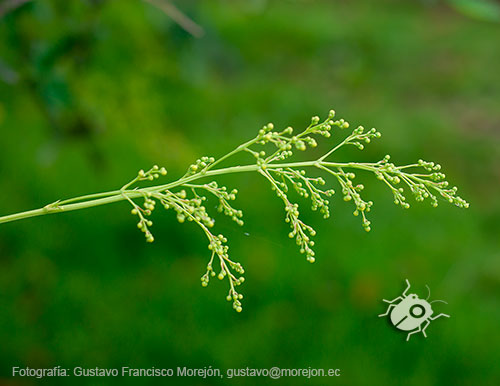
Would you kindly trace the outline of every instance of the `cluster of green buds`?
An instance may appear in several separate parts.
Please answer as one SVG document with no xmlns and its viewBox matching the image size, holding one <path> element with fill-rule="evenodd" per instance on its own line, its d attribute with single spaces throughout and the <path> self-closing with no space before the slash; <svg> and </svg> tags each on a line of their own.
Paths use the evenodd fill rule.
<svg viewBox="0 0 500 386">
<path fill-rule="evenodd" d="M 207 197 L 187 197 L 186 190 L 183 189 L 175 193 L 170 192 L 160 193 L 157 197 L 161 197 L 162 203 L 166 209 L 173 208 L 177 214 L 177 219 L 179 223 L 184 223 L 186 220 L 198 222 L 209 228 L 213 227 L 216 221 L 207 213 L 206 208 L 203 204 Z"/>
<path fill-rule="evenodd" d="M 167 172 L 166 168 L 162 167 L 161 168 L 157 165 L 154 165 L 150 170 L 146 171 L 145 171 L 141 169 L 138 173 L 136 179 L 132 181 L 132 183 L 140 181 L 144 181 L 146 180 L 153 181 L 153 180 L 158 178 L 161 176 L 166 176 Z"/>
<path fill-rule="evenodd" d="M 151 198 L 151 194 L 146 192 L 141 193 L 144 199 L 143 207 L 136 204 L 126 193 L 127 189 L 134 184 L 141 181 L 152 181 L 159 178 L 161 176 L 167 176 L 167 170 L 163 167 L 160 168 L 158 165 L 154 165 L 149 171 L 140 170 L 135 178 L 121 188 L 121 195 L 131 203 L 133 207 L 131 211 L 132 214 L 138 216 L 139 222 L 138 220 L 137 227 L 144 233 L 147 242 L 153 242 L 154 238 L 148 227 L 153 226 L 153 222 L 147 218 L 155 208 L 156 202 Z"/>
<path fill-rule="evenodd" d="M 321 177 L 308 177 L 304 169 L 298 170 L 291 168 L 280 168 L 274 169 L 267 169 L 272 174 L 276 175 L 280 182 L 276 181 L 277 185 L 281 188 L 284 193 L 287 193 L 289 189 L 288 184 L 291 184 L 292 186 L 299 195 L 305 198 L 309 198 L 311 201 L 311 209 L 314 211 L 319 210 L 325 219 L 330 216 L 329 207 L 329 200 L 326 198 L 335 195 L 335 189 L 328 189 L 324 190 L 319 188 L 318 186 L 324 186 L 327 182 Z"/>
<path fill-rule="evenodd" d="M 330 137 L 332 128 L 337 127 L 343 129 L 349 127 L 349 123 L 343 119 L 333 120 L 335 116 L 335 111 L 331 109 L 326 121 L 320 122 L 320 118 L 316 116 L 312 117 L 310 125 L 300 133 L 294 135 L 294 129 L 289 126 L 281 131 L 274 131 L 274 123 L 269 123 L 261 128 L 256 138 L 245 145 L 244 150 L 253 154 L 257 161 L 257 165 L 264 166 L 273 162 L 282 161 L 292 156 L 294 149 L 301 151 L 305 151 L 308 146 L 312 148 L 317 147 L 317 140 L 311 135 L 320 135 L 326 138 Z M 255 150 L 250 147 L 254 144 L 262 145 L 273 144 L 276 150 L 266 157 L 266 151 L 260 150 Z"/>
<path fill-rule="evenodd" d="M 350 144 L 356 146 L 360 150 L 364 150 L 364 144 L 369 144 L 373 138 L 381 138 L 381 133 L 374 128 L 370 129 L 369 131 L 365 131 L 364 126 L 358 126 L 352 133 L 347 139 L 346 137 L 345 144 Z"/>
<path fill-rule="evenodd" d="M 347 129 L 351 126 L 343 119 L 335 119 L 335 113 L 332 109 L 323 123 L 318 116 L 312 118 L 309 127 L 296 134 L 291 126 L 280 131 L 271 123 L 262 127 L 255 138 L 239 146 L 221 158 L 203 156 L 190 166 L 183 177 L 171 183 L 147 188 L 130 187 L 136 183 L 147 180 L 151 181 L 166 174 L 166 169 L 155 166 L 146 172 L 141 169 L 136 178 L 122 188 L 120 192 L 133 206 L 132 213 L 139 217 L 138 227 L 142 230 L 150 243 L 154 240 L 149 228 L 153 223 L 147 218 L 153 211 L 158 200 L 165 209 L 172 209 L 176 212 L 178 221 L 182 223 L 186 220 L 194 222 L 203 230 L 209 241 L 208 247 L 212 253 L 205 273 L 201 278 L 201 285 L 208 286 L 211 277 L 217 276 L 221 280 L 228 279 L 230 289 L 226 299 L 233 302 L 233 308 L 240 313 L 242 309 L 241 300 L 244 296 L 235 290 L 244 281 L 242 265 L 229 259 L 227 240 L 223 235 L 215 236 L 210 230 L 216 222 L 207 212 L 204 203 L 207 199 L 206 193 L 218 200 L 218 211 L 243 226 L 242 211 L 234 208 L 232 204 L 238 192 L 219 185 L 216 181 L 205 183 L 194 183 L 198 179 L 245 171 L 256 171 L 267 179 L 285 207 L 285 220 L 290 226 L 289 238 L 293 238 L 309 262 L 315 262 L 314 242 L 311 238 L 316 235 L 316 231 L 300 219 L 299 206 L 289 198 L 291 188 L 302 197 L 311 200 L 311 209 L 319 211 L 325 219 L 330 216 L 329 199 L 335 192 L 333 188 L 324 188 L 328 181 L 320 176 L 309 176 L 304 169 L 311 167 L 326 174 L 339 184 L 344 201 L 351 202 L 355 205 L 353 215 L 362 217 L 362 226 L 367 231 L 371 231 L 371 223 L 367 217 L 374 203 L 361 197 L 365 185 L 354 182 L 358 171 L 374 173 L 377 179 L 385 183 L 393 194 L 394 202 L 404 208 L 410 208 L 404 193 L 407 187 L 418 202 L 429 198 L 433 206 L 437 206 L 439 195 L 460 208 L 467 208 L 469 204 L 457 195 L 457 187 L 450 188 L 438 164 L 421 160 L 412 165 L 398 166 L 391 162 L 388 155 L 378 162 L 372 163 L 349 162 L 345 163 L 332 162 L 328 160 L 333 153 L 344 146 L 352 145 L 361 150 L 374 139 L 382 135 L 374 128 L 367 130 L 360 125 L 317 159 L 311 161 L 293 162 L 283 162 L 294 155 L 294 151 L 317 147 L 316 135 L 329 139 L 334 129 Z M 220 163 L 239 152 L 251 153 L 254 162 L 247 165 L 213 169 Z M 141 207 L 133 200 L 144 197 L 144 203 Z M 214 261 L 217 257 L 220 269 L 214 268 Z M 175 187 L 182 189 L 174 192 Z M 417 168 L 421 170 L 413 172 Z"/>
<path fill-rule="evenodd" d="M 382 160 L 375 164 L 361 164 L 368 170 L 373 171 L 378 179 L 386 183 L 392 191 L 394 198 L 394 203 L 407 209 L 411 206 L 406 200 L 403 187 L 398 185 L 406 185 L 418 203 L 430 198 L 432 207 L 438 207 L 438 194 L 451 203 L 461 208 L 468 208 L 470 204 L 457 195 L 457 187 L 448 188 L 450 183 L 445 180 L 446 175 L 440 172 L 441 165 L 426 161 L 420 160 L 415 164 L 401 166 L 397 166 L 393 163 L 389 162 L 390 156 L 386 155 Z M 416 168 L 421 168 L 428 173 L 408 172 Z"/>
<path fill-rule="evenodd" d="M 193 191 L 194 197 L 188 198 L 185 190 L 182 190 L 178 193 L 171 193 L 167 192 L 162 194 L 162 202 L 168 210 L 171 206 L 177 213 L 177 217 L 179 222 L 189 221 L 193 221 L 199 225 L 209 240 L 208 250 L 213 251 L 205 273 L 201 278 L 201 283 L 205 288 L 209 283 L 210 277 L 216 276 L 213 265 L 216 255 L 220 265 L 220 270 L 217 277 L 221 280 L 228 279 L 230 288 L 229 289 L 230 296 L 237 295 L 234 301 L 234 307 L 239 313 L 241 310 L 241 303 L 242 295 L 236 293 L 235 287 L 240 285 L 245 281 L 243 276 L 238 277 L 234 274 L 243 274 L 244 270 L 240 263 L 234 261 L 229 258 L 227 240 L 221 233 L 217 237 L 209 230 L 214 226 L 215 220 L 208 215 L 205 208 L 202 204 L 207 197 L 197 194 L 194 186 L 190 186 Z M 219 192 L 218 187 L 213 184 L 199 185 L 211 192 Z M 225 192 L 226 189 L 219 188 L 221 192 Z M 235 195 L 233 192 L 228 195 Z"/>
<path fill-rule="evenodd" d="M 242 296 L 235 288 L 244 282 L 242 265 L 229 258 L 227 240 L 223 235 L 214 235 L 211 231 L 216 222 L 208 213 L 205 204 L 207 197 L 199 192 L 207 193 L 217 199 L 219 212 L 228 216 L 239 225 L 243 225 L 242 211 L 231 206 L 238 192 L 219 185 L 212 179 L 217 176 L 246 172 L 257 172 L 268 180 L 285 207 L 285 220 L 291 227 L 289 237 L 295 240 L 300 250 L 310 262 L 315 262 L 314 241 L 310 239 L 316 234 L 315 230 L 300 219 L 299 206 L 288 197 L 295 192 L 304 198 L 310 199 L 312 209 L 320 211 L 325 218 L 329 217 L 329 200 L 335 190 L 322 188 L 330 182 L 322 177 L 307 176 L 306 169 L 313 168 L 339 184 L 344 200 L 355 204 L 354 216 L 361 216 L 364 229 L 370 232 L 371 224 L 366 215 L 372 208 L 374 202 L 365 200 L 360 196 L 365 186 L 354 182 L 356 175 L 354 171 L 372 173 L 391 190 L 396 204 L 408 209 L 410 205 L 406 200 L 405 189 L 409 189 L 417 202 L 428 199 L 433 206 L 438 206 L 438 196 L 463 209 L 470 205 L 457 194 L 457 187 L 450 187 L 440 165 L 422 160 L 410 165 L 398 166 L 391 162 L 388 155 L 381 160 L 373 163 L 352 162 L 342 163 L 328 160 L 333 153 L 345 146 L 352 145 L 361 150 L 372 140 L 381 136 L 376 129 L 365 130 L 361 125 L 335 144 L 319 158 L 305 161 L 289 162 L 295 151 L 304 151 L 318 146 L 315 137 L 331 138 L 332 132 L 339 134 L 351 126 L 346 120 L 335 118 L 335 111 L 331 110 L 323 123 L 318 116 L 312 117 L 309 126 L 297 134 L 291 126 L 277 131 L 272 123 L 265 125 L 254 138 L 240 145 L 220 158 L 203 156 L 190 165 L 185 175 L 167 184 L 141 187 L 142 182 L 155 180 L 167 174 L 167 170 L 156 165 L 147 171 L 140 170 L 135 178 L 118 190 L 93 194 L 57 201 L 42 208 L 0 217 L 0 223 L 41 215 L 92 207 L 126 199 L 132 206 L 132 214 L 138 217 L 137 226 L 144 234 L 148 242 L 155 241 L 150 229 L 153 223 L 149 218 L 159 202 L 165 209 L 173 209 L 181 223 L 186 221 L 196 223 L 209 240 L 209 248 L 212 254 L 205 273 L 201 278 L 201 285 L 207 286 L 211 277 L 217 276 L 221 280 L 227 279 L 229 283 L 228 301 L 232 301 L 234 309 L 240 313 Z M 240 152 L 251 153 L 252 159 L 249 164 L 214 168 L 231 157 Z M 214 262 L 217 258 L 221 269 L 214 269 Z M 208 183 L 200 183 L 196 181 L 209 177 Z M 144 200 L 141 206 L 135 201 Z"/>
<path fill-rule="evenodd" d="M 155 166 L 146 172 L 140 170 L 137 177 L 127 184 L 121 189 L 121 193 L 133 206 L 131 213 L 139 217 L 138 228 L 145 234 L 147 242 L 153 242 L 154 238 L 149 229 L 154 223 L 147 217 L 152 214 L 158 201 L 166 210 L 172 209 L 176 212 L 177 220 L 181 223 L 188 221 L 197 223 L 205 233 L 209 241 L 208 247 L 212 252 L 211 258 L 207 266 L 206 272 L 201 278 L 201 285 L 207 286 L 211 277 L 216 276 L 221 280 L 228 279 L 229 283 L 229 296 L 233 301 L 233 308 L 240 313 L 242 309 L 241 300 L 244 296 L 236 291 L 236 287 L 244 283 L 244 270 L 240 263 L 234 261 L 229 258 L 227 240 L 222 234 L 215 236 L 210 230 L 216 222 L 208 213 L 204 204 L 208 198 L 199 191 L 205 191 L 216 197 L 219 202 L 218 210 L 231 218 L 239 225 L 243 225 L 242 211 L 234 208 L 229 202 L 236 200 L 237 189 L 228 190 L 226 186 L 219 186 L 216 181 L 204 184 L 183 183 L 180 190 L 174 192 L 166 185 L 153 189 L 136 187 L 130 188 L 137 182 L 154 179 L 166 174 L 165 169 Z M 202 157 L 194 164 L 196 168 L 190 167 L 191 172 L 183 178 L 203 172 L 215 160 L 211 157 Z M 144 199 L 142 206 L 136 203 L 133 198 L 138 195 Z M 219 262 L 220 270 L 216 273 L 213 266 L 216 256 Z"/>
<path fill-rule="evenodd" d="M 314 242 L 310 237 L 316 236 L 316 231 L 310 226 L 306 224 L 301 220 L 299 218 L 298 204 L 290 202 L 286 193 L 283 188 L 284 186 L 287 190 L 285 182 L 278 182 L 266 169 L 261 169 L 260 172 L 271 184 L 272 188 L 285 205 L 285 211 L 286 213 L 285 222 L 289 223 L 292 230 L 289 234 L 289 238 L 295 238 L 296 242 L 300 249 L 301 253 L 306 255 L 307 260 L 312 263 L 315 261 L 315 253 L 312 247 L 314 246 Z"/>
<path fill-rule="evenodd" d="M 370 212 L 373 202 L 371 201 L 366 201 L 361 197 L 360 192 L 364 189 L 364 185 L 360 184 L 354 185 L 352 181 L 353 181 L 356 176 L 355 173 L 351 172 L 346 173 L 342 168 L 338 168 L 339 171 L 336 176 L 342 188 L 342 192 L 344 201 L 353 201 L 356 207 L 353 213 L 355 217 L 361 214 L 362 218 L 362 226 L 368 233 L 371 229 L 371 222 L 366 218 L 366 213 Z"/>
<path fill-rule="evenodd" d="M 201 185 L 197 184 L 184 184 L 185 187 L 191 188 L 195 196 L 204 200 L 207 198 L 199 195 L 198 196 L 197 189 L 201 189 L 205 190 L 210 193 L 214 196 L 219 200 L 219 204 L 217 208 L 219 212 L 224 214 L 229 217 L 235 222 L 241 226 L 245 223 L 242 219 L 243 215 L 242 211 L 234 208 L 229 202 L 236 200 L 236 196 L 238 192 L 237 188 L 229 191 L 226 186 L 219 187 L 216 181 L 209 182 L 211 183 Z"/>
<path fill-rule="evenodd" d="M 153 242 L 154 238 L 148 227 L 152 227 L 153 223 L 147 216 L 152 215 L 151 214 L 155 207 L 156 202 L 152 199 L 146 196 L 144 202 L 144 208 L 143 208 L 135 204 L 131 212 L 133 215 L 137 215 L 139 217 L 139 221 L 136 226 L 145 234 L 146 240 L 148 242 Z"/>
<path fill-rule="evenodd" d="M 242 311 L 241 299 L 243 298 L 243 295 L 238 293 L 235 288 L 243 283 L 245 279 L 241 276 L 237 278 L 235 274 L 244 275 L 244 270 L 240 263 L 235 262 L 230 259 L 228 253 L 229 248 L 226 244 L 228 240 L 221 234 L 215 237 L 212 233 L 208 233 L 209 242 L 208 249 L 212 251 L 211 259 L 207 265 L 206 273 L 201 278 L 201 283 L 204 287 L 208 286 L 211 277 L 217 276 L 219 280 L 223 280 L 227 278 L 230 286 L 227 298 L 228 301 L 233 300 L 233 308 L 238 312 Z M 217 275 L 213 266 L 215 256 L 219 257 L 220 269 Z"/>
<path fill-rule="evenodd" d="M 196 160 L 196 162 L 190 165 L 184 177 L 193 175 L 198 173 L 203 174 L 211 164 L 215 162 L 215 158 L 213 157 L 204 156 L 199 159 Z"/>
<path fill-rule="evenodd" d="M 310 238 L 316 236 L 316 231 L 310 226 L 306 224 L 301 220 L 299 218 L 298 204 L 294 204 L 287 204 L 285 208 L 286 212 L 286 216 L 285 221 L 290 224 L 292 230 L 289 234 L 290 239 L 295 237 L 296 243 L 300 249 L 300 253 L 305 254 L 308 262 L 315 263 L 315 253 L 312 248 L 315 243 Z"/>
</svg>

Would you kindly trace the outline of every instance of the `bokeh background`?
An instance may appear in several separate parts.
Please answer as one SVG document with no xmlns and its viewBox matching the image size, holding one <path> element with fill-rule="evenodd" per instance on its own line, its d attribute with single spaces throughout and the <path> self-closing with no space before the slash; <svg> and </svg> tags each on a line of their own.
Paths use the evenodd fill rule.
<svg viewBox="0 0 500 386">
<path fill-rule="evenodd" d="M 371 233 L 364 232 L 350 205 L 337 196 L 332 202 L 332 218 L 324 220 L 300 200 L 304 219 L 316 227 L 317 263 L 308 264 L 288 237 L 282 205 L 259 175 L 235 175 L 221 181 L 241 191 L 236 204 L 246 212 L 243 229 L 218 216 L 216 229 L 229 237 L 232 256 L 246 267 L 244 310 L 238 315 L 225 300 L 227 283 L 214 281 L 205 290 L 199 283 L 209 256 L 204 235 L 192 224 L 178 224 L 173 213 L 157 210 L 153 217 L 156 243 L 146 244 L 126 203 L 0 225 L 0 385 L 31 385 L 36 379 L 11 378 L 11 366 L 160 367 L 341 368 L 342 377 L 331 379 L 290 378 L 273 383 L 292 385 L 499 385 L 500 259 L 500 12 L 496 1 L 242 1 L 176 1 L 177 8 L 203 28 L 204 35 L 196 38 L 174 20 L 178 15 L 144 1 L 2 1 L 0 24 L 0 215 L 43 206 L 58 199 L 118 188 L 140 169 L 159 163 L 169 169 L 169 180 L 181 175 L 190 163 L 202 155 L 221 155 L 251 137 L 269 120 L 279 127 L 305 127 L 312 115 L 325 116 L 331 107 L 352 124 L 379 128 L 384 136 L 361 152 L 351 148 L 338 153 L 339 160 L 379 160 L 388 152 L 399 165 L 422 158 L 437 161 L 472 206 L 466 211 L 442 203 L 436 210 L 426 202 L 405 210 L 393 205 L 390 192 L 370 175 L 357 175 L 366 186 L 365 197 L 374 201 Z M 425 283 L 431 287 L 433 299 L 445 299 L 450 304 L 435 303 L 435 308 L 452 316 L 430 324 L 427 339 L 415 334 L 410 342 L 377 314 L 386 310 L 381 298 L 393 298 L 402 292 L 407 277 L 416 293 L 426 295 Z M 172 384 L 267 384 L 268 379 L 176 379 Z M 129 379 L 72 379 L 72 383 L 101 385 L 138 383 Z M 323 151 L 331 147 L 335 137 L 319 145 Z M 69 384 L 66 379 L 49 379 L 50 384 Z M 143 377 L 141 385 L 158 381 Z"/>
</svg>

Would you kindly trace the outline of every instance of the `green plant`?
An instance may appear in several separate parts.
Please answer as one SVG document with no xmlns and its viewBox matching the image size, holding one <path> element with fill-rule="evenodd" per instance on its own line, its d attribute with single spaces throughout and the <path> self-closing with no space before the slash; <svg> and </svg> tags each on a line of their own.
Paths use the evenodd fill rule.
<svg viewBox="0 0 500 386">
<path fill-rule="evenodd" d="M 140 170 L 135 178 L 118 190 L 83 196 L 55 202 L 39 209 L 0 217 L 0 223 L 41 215 L 87 208 L 124 200 L 128 201 L 132 207 L 131 213 L 138 218 L 137 226 L 145 235 L 147 242 L 153 242 L 154 238 L 150 230 L 152 223 L 149 217 L 158 203 L 166 209 L 172 209 L 176 212 L 178 221 L 182 223 L 186 220 L 194 222 L 203 230 L 208 239 L 211 256 L 205 273 L 201 278 L 202 285 L 207 286 L 211 277 L 217 276 L 221 280 L 227 278 L 229 283 L 228 301 L 232 301 L 234 309 L 240 313 L 242 296 L 235 288 L 244 282 L 244 271 L 241 264 L 230 259 L 228 252 L 227 239 L 221 234 L 215 235 L 211 230 L 215 223 L 203 204 L 209 195 L 214 196 L 219 202 L 218 210 L 231 218 L 239 225 L 243 225 L 242 212 L 231 205 L 238 193 L 237 189 L 230 190 L 211 179 L 219 175 L 246 172 L 257 172 L 267 180 L 285 206 L 285 220 L 292 227 L 288 237 L 295 239 L 296 243 L 309 262 L 315 262 L 314 243 L 315 230 L 300 219 L 298 205 L 290 200 L 287 194 L 291 186 L 300 195 L 311 200 L 312 210 L 319 210 L 325 219 L 329 217 L 329 198 L 335 194 L 334 189 L 322 189 L 326 181 L 321 177 L 310 177 L 303 168 L 314 168 L 334 177 L 340 186 L 344 201 L 352 201 L 355 207 L 354 216 L 361 216 L 363 228 L 370 232 L 371 224 L 366 215 L 371 209 L 373 202 L 364 200 L 361 195 L 364 185 L 352 183 L 356 176 L 352 170 L 359 170 L 372 173 L 389 188 L 393 195 L 395 204 L 409 209 L 403 185 L 412 193 L 417 201 L 428 199 L 435 208 L 438 204 L 438 195 L 459 207 L 467 208 L 469 204 L 457 195 L 457 187 L 450 187 L 438 164 L 421 160 L 414 164 L 399 166 L 391 163 L 388 155 L 378 162 L 370 163 L 353 162 L 341 163 L 329 161 L 329 157 L 343 146 L 353 145 L 361 150 L 373 139 L 382 136 L 376 129 L 366 130 L 361 126 L 355 129 L 334 147 L 317 159 L 309 161 L 286 162 L 293 154 L 294 150 L 304 151 L 308 147 L 317 147 L 315 136 L 330 137 L 333 129 L 349 129 L 349 123 L 342 119 L 334 120 L 335 112 L 331 110 L 326 120 L 321 123 L 319 117 L 313 117 L 309 126 L 299 134 L 293 134 L 293 129 L 289 127 L 281 131 L 275 131 L 273 123 L 266 124 L 253 139 L 244 143 L 220 158 L 202 157 L 190 166 L 184 176 L 170 183 L 140 188 L 142 182 L 155 180 L 167 174 L 167 169 L 154 166 L 148 171 Z M 216 167 L 230 157 L 242 152 L 250 153 L 255 162 L 242 166 Z M 212 181 L 204 183 L 196 182 L 203 179 Z M 221 268 L 214 268 L 215 259 Z M 143 200 L 141 205 L 136 200 Z"/>
</svg>

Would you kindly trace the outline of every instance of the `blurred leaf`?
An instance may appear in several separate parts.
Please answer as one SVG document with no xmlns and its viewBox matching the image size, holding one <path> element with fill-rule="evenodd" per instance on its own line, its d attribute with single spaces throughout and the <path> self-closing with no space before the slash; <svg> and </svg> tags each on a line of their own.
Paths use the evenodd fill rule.
<svg viewBox="0 0 500 386">
<path fill-rule="evenodd" d="M 467 16 L 477 19 L 487 21 L 500 22 L 500 4 L 495 1 L 491 0 L 448 0 L 448 3 L 454 8 L 461 13 Z"/>
</svg>

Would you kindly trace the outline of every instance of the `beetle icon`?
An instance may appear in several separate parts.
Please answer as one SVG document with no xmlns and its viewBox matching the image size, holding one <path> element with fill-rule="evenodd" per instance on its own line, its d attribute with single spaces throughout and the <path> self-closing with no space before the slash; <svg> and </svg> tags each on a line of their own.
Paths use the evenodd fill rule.
<svg viewBox="0 0 500 386">
<path fill-rule="evenodd" d="M 415 294 L 406 295 L 410 288 L 410 282 L 406 279 L 407 286 L 402 295 L 392 300 L 383 299 L 383 301 L 389 304 L 387 311 L 378 317 L 382 317 L 390 314 L 390 320 L 393 325 L 400 330 L 405 331 L 410 331 L 407 336 L 407 341 L 409 341 L 411 335 L 420 332 L 427 338 L 425 331 L 431 321 L 443 316 L 449 318 L 449 315 L 442 313 L 433 316 L 434 312 L 430 303 L 439 302 L 448 303 L 442 300 L 427 301 L 430 296 L 430 288 L 426 285 L 428 292 L 428 296 L 425 300 L 420 298 Z"/>
</svg>

